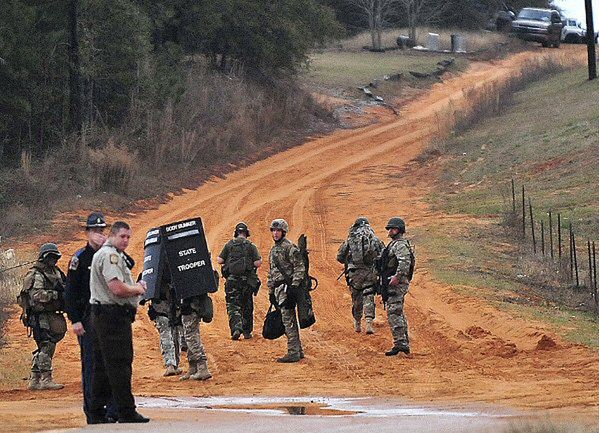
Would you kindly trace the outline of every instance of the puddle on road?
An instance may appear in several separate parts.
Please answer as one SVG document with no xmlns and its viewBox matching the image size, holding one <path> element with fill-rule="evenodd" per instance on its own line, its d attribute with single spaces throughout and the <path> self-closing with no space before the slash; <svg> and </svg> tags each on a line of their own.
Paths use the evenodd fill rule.
<svg viewBox="0 0 599 433">
<path fill-rule="evenodd" d="M 434 416 L 455 418 L 511 416 L 506 413 L 491 413 L 484 411 L 460 409 L 456 410 L 433 407 L 415 406 L 398 401 L 380 400 L 369 398 L 336 398 L 314 397 L 235 397 L 147 397 L 139 399 L 139 406 L 143 408 L 170 409 L 192 409 L 252 413 L 269 416 L 351 416 L 384 418 L 389 417 L 421 417 Z"/>
<path fill-rule="evenodd" d="M 282 405 L 273 404 L 239 405 L 220 405 L 209 407 L 209 409 L 240 411 L 277 411 L 285 415 L 292 415 L 333 416 L 340 416 L 355 415 L 363 412 L 360 411 L 336 409 L 324 404 L 309 404 L 307 403 L 303 405 L 292 405 L 288 404 Z"/>
</svg>

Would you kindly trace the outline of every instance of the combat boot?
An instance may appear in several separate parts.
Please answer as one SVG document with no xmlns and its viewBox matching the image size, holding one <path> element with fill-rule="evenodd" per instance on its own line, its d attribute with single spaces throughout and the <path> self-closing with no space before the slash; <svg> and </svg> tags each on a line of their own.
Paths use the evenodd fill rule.
<svg viewBox="0 0 599 433">
<path fill-rule="evenodd" d="M 374 334 L 373 321 L 373 319 L 367 319 L 366 322 L 367 327 L 366 328 L 366 334 Z"/>
<path fill-rule="evenodd" d="M 243 335 L 245 340 L 252 339 L 253 337 L 253 336 L 252 332 L 244 332 Z"/>
<path fill-rule="evenodd" d="M 204 361 L 197 364 L 197 372 L 189 377 L 191 378 L 189 379 L 198 380 L 207 380 L 211 378 L 212 376 L 209 370 L 208 369 L 207 363 L 208 362 Z"/>
<path fill-rule="evenodd" d="M 395 346 L 390 350 L 386 352 L 385 353 L 386 356 L 394 356 L 402 352 L 409 356 L 410 352 L 409 346 L 402 345 L 400 346 Z"/>
<path fill-rule="evenodd" d="M 277 358 L 277 362 L 282 363 L 292 363 L 299 362 L 301 358 L 300 355 L 294 355 L 288 354 L 278 359 Z"/>
<path fill-rule="evenodd" d="M 65 385 L 54 382 L 51 371 L 41 372 L 41 378 L 39 382 L 40 386 L 39 385 L 39 389 L 44 390 L 58 390 L 64 388 L 64 386 Z"/>
<path fill-rule="evenodd" d="M 178 375 L 182 373 L 182 371 L 181 369 L 170 364 L 169 364 L 166 369 L 163 375 L 165 377 Z"/>
<path fill-rule="evenodd" d="M 188 372 L 181 376 L 180 379 L 181 380 L 189 380 L 191 376 L 197 373 L 197 363 L 193 362 L 190 362 L 189 364 L 189 368 Z"/>
<path fill-rule="evenodd" d="M 361 331 L 361 322 L 358 320 L 354 319 L 354 326 L 355 332 L 360 333 Z"/>
<path fill-rule="evenodd" d="M 239 340 L 240 337 L 242 333 L 240 330 L 237 329 L 233 331 L 232 336 L 232 340 Z"/>
<path fill-rule="evenodd" d="M 39 372 L 31 372 L 28 384 L 28 389 L 31 390 L 40 390 L 40 380 L 41 376 Z"/>
</svg>

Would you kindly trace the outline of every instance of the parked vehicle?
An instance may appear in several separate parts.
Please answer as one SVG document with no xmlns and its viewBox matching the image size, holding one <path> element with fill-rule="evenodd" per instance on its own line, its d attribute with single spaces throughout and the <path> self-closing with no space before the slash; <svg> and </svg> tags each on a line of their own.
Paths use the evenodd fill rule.
<svg viewBox="0 0 599 433">
<path fill-rule="evenodd" d="M 562 18 L 557 10 L 534 8 L 523 8 L 512 23 L 512 33 L 517 37 L 523 40 L 537 42 L 541 43 L 545 47 L 553 46 L 557 48 L 560 46 L 561 38 L 561 32 L 563 27 Z"/>
<path fill-rule="evenodd" d="M 586 29 L 582 28 L 582 24 L 579 20 L 571 18 L 567 18 L 564 23 L 564 26 L 562 30 L 561 37 L 561 42 L 576 44 L 584 42 L 586 38 Z"/>
</svg>

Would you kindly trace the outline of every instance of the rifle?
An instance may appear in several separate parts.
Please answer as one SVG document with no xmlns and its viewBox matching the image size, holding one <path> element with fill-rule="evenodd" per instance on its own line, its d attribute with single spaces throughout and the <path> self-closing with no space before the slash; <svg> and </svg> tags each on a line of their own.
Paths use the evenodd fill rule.
<svg viewBox="0 0 599 433">
<path fill-rule="evenodd" d="M 0 273 L 2 273 L 10 270 L 15 269 L 28 265 L 35 263 L 35 261 L 27 261 L 11 267 L 0 269 Z"/>
</svg>

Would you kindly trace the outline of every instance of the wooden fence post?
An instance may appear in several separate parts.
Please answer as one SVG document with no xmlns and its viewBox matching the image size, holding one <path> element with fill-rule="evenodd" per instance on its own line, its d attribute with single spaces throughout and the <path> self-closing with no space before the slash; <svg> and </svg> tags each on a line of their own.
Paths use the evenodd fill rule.
<svg viewBox="0 0 599 433">
<path fill-rule="evenodd" d="M 558 257 L 560 262 L 560 266 L 561 266 L 562 252 L 562 246 L 561 227 L 561 214 L 558 213 L 557 225 L 558 233 Z"/>
<path fill-rule="evenodd" d="M 575 239 L 575 235 L 573 231 L 572 224 L 571 222 L 570 224 L 570 228 L 572 240 L 572 246 L 574 265 L 575 273 L 576 285 L 577 289 L 580 285 L 579 280 L 579 273 L 577 259 L 577 255 Z"/>
<path fill-rule="evenodd" d="M 541 247 L 542 255 L 545 256 L 545 246 L 544 227 L 544 222 L 541 218 L 540 222 L 541 230 Z"/>
<path fill-rule="evenodd" d="M 552 261 L 554 258 L 553 239 L 553 232 L 552 217 L 552 213 L 550 210 L 549 215 L 549 226 L 550 246 L 550 254 Z"/>
<path fill-rule="evenodd" d="M 595 242 L 593 240 L 592 244 L 593 262 L 593 267 L 594 293 L 595 309 L 597 314 L 599 315 L 599 301 L 598 296 L 597 279 L 596 258 Z"/>
<path fill-rule="evenodd" d="M 593 254 L 591 251 L 591 240 L 587 238 L 587 248 L 589 255 L 589 286 L 593 291 Z"/>
<path fill-rule="evenodd" d="M 512 177 L 511 182 L 512 198 L 513 210 L 514 216 L 516 213 L 516 207 L 515 188 L 515 183 L 513 178 Z"/>
<path fill-rule="evenodd" d="M 572 282 L 574 279 L 574 261 L 573 257 L 572 236 L 572 227 L 570 222 L 569 231 L 569 249 L 570 269 L 570 276 Z"/>
<path fill-rule="evenodd" d="M 531 230 L 533 246 L 533 251 L 535 255 L 537 251 L 536 246 L 535 230 L 534 225 L 533 213 L 531 201 L 529 196 L 529 209 L 531 226 Z"/>
<path fill-rule="evenodd" d="M 522 189 L 522 239 L 525 239 L 526 230 L 525 229 L 525 217 L 526 213 L 525 198 L 525 188 L 523 184 Z"/>
</svg>

